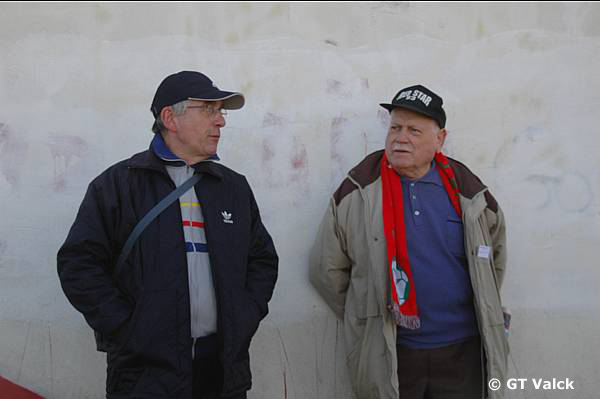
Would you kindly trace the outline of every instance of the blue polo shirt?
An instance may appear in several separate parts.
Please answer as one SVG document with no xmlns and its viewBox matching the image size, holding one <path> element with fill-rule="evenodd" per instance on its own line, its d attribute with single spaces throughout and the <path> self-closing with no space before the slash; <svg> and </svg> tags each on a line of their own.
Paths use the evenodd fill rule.
<svg viewBox="0 0 600 399">
<path fill-rule="evenodd" d="M 418 180 L 402 179 L 406 233 L 409 259 L 415 287 L 418 311 L 421 323 L 421 328 L 414 330 L 398 327 L 397 341 L 398 345 L 416 349 L 426 349 L 443 347 L 466 340 L 479 334 L 474 311 L 473 294 L 464 247 L 463 225 L 451 203 L 437 170 L 433 164 L 427 174 Z"/>
</svg>

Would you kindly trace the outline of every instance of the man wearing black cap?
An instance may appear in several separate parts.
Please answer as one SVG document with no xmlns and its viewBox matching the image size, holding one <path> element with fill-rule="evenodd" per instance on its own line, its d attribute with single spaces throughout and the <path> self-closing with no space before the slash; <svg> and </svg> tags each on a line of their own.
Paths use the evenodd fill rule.
<svg viewBox="0 0 600 399">
<path fill-rule="evenodd" d="M 217 149 L 226 110 L 240 109 L 244 104 L 243 94 L 219 90 L 208 77 L 198 72 L 184 71 L 169 76 L 159 85 L 151 105 L 155 135 L 148 150 L 110 167 L 90 184 L 75 221 L 58 255 L 58 272 L 65 295 L 94 330 L 99 350 L 107 351 L 107 399 L 169 398 L 174 399 L 245 398 L 251 383 L 249 363 L 249 344 L 261 320 L 265 317 L 277 277 L 278 259 L 271 237 L 262 223 L 254 197 L 245 177 L 218 163 Z M 171 199 L 160 202 L 171 193 Z"/>
<path fill-rule="evenodd" d="M 488 389 L 488 380 L 505 381 L 508 349 L 500 296 L 506 261 L 505 229 L 503 213 L 494 198 L 480 180 L 462 163 L 444 156 L 441 151 L 447 134 L 442 98 L 423 86 L 417 85 L 400 90 L 390 103 L 379 104 L 390 111 L 391 119 L 384 149 L 369 155 L 351 171 L 333 195 L 312 250 L 310 261 L 310 278 L 313 285 L 332 309 L 344 322 L 349 371 L 356 396 L 361 399 L 471 399 L 503 397 L 503 390 Z"/>
</svg>

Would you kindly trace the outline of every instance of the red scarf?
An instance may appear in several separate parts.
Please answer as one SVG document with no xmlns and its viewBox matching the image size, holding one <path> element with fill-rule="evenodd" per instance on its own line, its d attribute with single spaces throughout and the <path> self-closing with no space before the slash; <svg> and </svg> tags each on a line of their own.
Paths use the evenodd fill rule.
<svg viewBox="0 0 600 399">
<path fill-rule="evenodd" d="M 409 329 L 418 329 L 420 325 L 413 278 L 409 261 L 406 236 L 401 178 L 394 171 L 388 161 L 385 152 L 381 164 L 384 230 L 387 245 L 388 261 L 391 282 L 392 302 L 390 306 L 396 324 Z M 459 191 L 454 174 L 445 156 L 439 151 L 434 159 L 444 187 L 458 216 L 462 217 L 459 199 Z"/>
</svg>

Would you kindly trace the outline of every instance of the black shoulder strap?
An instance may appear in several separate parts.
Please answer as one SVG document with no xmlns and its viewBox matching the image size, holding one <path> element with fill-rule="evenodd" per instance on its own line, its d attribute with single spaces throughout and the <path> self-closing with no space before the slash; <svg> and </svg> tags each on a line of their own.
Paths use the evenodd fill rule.
<svg viewBox="0 0 600 399">
<path fill-rule="evenodd" d="M 116 264 L 116 268 L 119 268 L 125 261 L 138 238 L 147 226 L 172 203 L 180 197 L 198 182 L 202 179 L 200 174 L 195 174 L 164 198 L 148 212 L 136 226 L 130 234 L 123 248 Z M 95 331 L 95 335 L 97 350 L 103 352 L 107 352 L 108 348 L 108 343 L 103 335 Z"/>
<path fill-rule="evenodd" d="M 175 190 L 165 197 L 146 214 L 133 230 L 129 236 L 118 259 L 115 269 L 118 269 L 127 258 L 134 244 L 147 226 L 172 203 L 197 183 L 201 179 L 201 175 L 195 174 L 187 180 Z"/>
</svg>

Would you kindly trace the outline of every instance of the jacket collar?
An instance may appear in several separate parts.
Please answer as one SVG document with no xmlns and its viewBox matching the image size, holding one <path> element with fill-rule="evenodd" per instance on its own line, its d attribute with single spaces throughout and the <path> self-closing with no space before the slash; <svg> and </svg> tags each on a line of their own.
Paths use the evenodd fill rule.
<svg viewBox="0 0 600 399">
<path fill-rule="evenodd" d="M 164 161 L 169 162 L 169 164 L 174 166 L 185 165 L 185 161 L 181 159 L 170 150 L 167 146 L 164 140 L 160 134 L 155 134 L 150 146 L 154 152 L 157 157 Z M 215 154 L 204 161 L 219 161 L 220 159 L 217 154 Z"/>
<path fill-rule="evenodd" d="M 347 177 L 334 194 L 334 199 L 338 205 L 344 197 L 352 192 L 356 189 L 363 190 L 368 186 L 376 182 L 380 179 L 381 172 L 380 170 L 381 160 L 385 150 L 379 150 L 367 156 L 355 167 L 350 171 Z M 465 165 L 460 162 L 447 156 L 451 167 L 454 172 L 461 195 L 467 199 L 471 199 L 481 192 L 485 192 L 485 196 L 489 207 L 493 212 L 497 212 L 498 205 L 494 197 L 487 191 L 485 186 L 478 177 L 473 174 Z"/>
<path fill-rule="evenodd" d="M 172 153 L 166 146 L 160 135 L 156 135 L 150 144 L 149 149 L 134 155 L 127 161 L 127 167 L 145 169 L 156 171 L 168 176 L 165 166 L 170 165 L 174 166 L 181 165 L 185 165 L 185 162 Z M 218 165 L 214 161 L 219 160 L 218 155 L 190 166 L 195 169 L 196 173 L 204 173 L 215 177 L 219 179 L 223 179 L 223 174 Z"/>
</svg>

